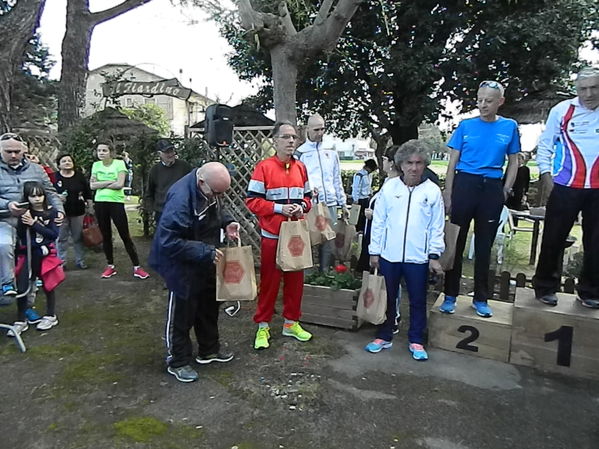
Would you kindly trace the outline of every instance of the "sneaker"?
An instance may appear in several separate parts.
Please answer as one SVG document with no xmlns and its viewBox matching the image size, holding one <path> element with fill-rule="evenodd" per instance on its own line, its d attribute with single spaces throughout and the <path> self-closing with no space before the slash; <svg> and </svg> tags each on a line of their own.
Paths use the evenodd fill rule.
<svg viewBox="0 0 599 449">
<path fill-rule="evenodd" d="M 204 356 L 199 356 L 195 359 L 197 363 L 202 364 L 209 364 L 213 362 L 218 362 L 225 363 L 230 361 L 234 358 L 234 354 L 231 352 L 220 352 Z"/>
<path fill-rule="evenodd" d="M 552 306 L 556 306 L 558 303 L 558 299 L 555 293 L 548 293 L 550 294 L 539 295 L 535 295 L 535 298 L 539 301 L 547 305 Z"/>
<path fill-rule="evenodd" d="M 457 298 L 452 296 L 449 296 L 445 295 L 445 298 L 443 302 L 439 308 L 439 311 L 443 313 L 451 314 L 455 313 L 455 307 Z"/>
<path fill-rule="evenodd" d="M 480 317 L 488 318 L 493 316 L 493 313 L 491 308 L 486 301 L 473 301 L 472 304 L 472 308 L 476 310 L 477 315 L 482 316 Z"/>
<path fill-rule="evenodd" d="M 58 325 L 58 320 L 56 316 L 44 316 L 41 320 L 41 321 L 36 327 L 37 330 L 43 331 L 48 330 L 57 325 Z"/>
<path fill-rule="evenodd" d="M 308 341 L 312 338 L 312 334 L 304 329 L 300 326 L 299 322 L 295 321 L 292 325 L 283 325 L 282 336 L 288 336 L 293 337 L 300 341 L 304 342 Z"/>
<path fill-rule="evenodd" d="M 412 358 L 415 360 L 420 361 L 424 361 L 428 360 L 428 355 L 423 345 L 415 343 L 410 343 L 409 345 L 409 349 L 412 354 Z"/>
<path fill-rule="evenodd" d="M 88 269 L 89 268 L 85 261 L 81 261 L 81 262 L 76 263 L 76 265 L 79 269 L 84 270 Z"/>
<path fill-rule="evenodd" d="M 104 278 L 109 278 L 117 274 L 117 272 L 114 266 L 108 265 L 102 273 L 101 277 Z"/>
<path fill-rule="evenodd" d="M 13 327 L 14 329 L 19 335 L 26 331 L 29 327 L 27 323 L 28 322 L 17 321 L 13 323 Z M 16 335 L 15 334 L 12 329 L 7 331 L 7 336 L 9 337 L 13 337 Z"/>
<path fill-rule="evenodd" d="M 371 342 L 367 345 L 366 345 L 364 349 L 368 352 L 373 353 L 377 353 L 384 349 L 389 349 L 393 346 L 391 341 L 387 341 L 377 338 Z"/>
<path fill-rule="evenodd" d="M 595 309 L 599 309 L 599 299 L 589 299 L 591 298 L 584 299 L 577 296 L 577 301 L 579 301 L 580 302 L 582 306 L 589 308 Z"/>
<path fill-rule="evenodd" d="M 257 329 L 254 346 L 254 349 L 258 350 L 259 349 L 265 349 L 269 347 L 270 331 L 269 327 L 261 327 Z"/>
<path fill-rule="evenodd" d="M 167 368 L 167 372 L 175 377 L 178 381 L 183 382 L 192 382 L 198 380 L 199 377 L 197 372 L 189 365 L 184 366 L 175 368 L 170 366 Z"/>
<path fill-rule="evenodd" d="M 8 283 L 10 284 L 6 284 L 2 285 L 2 294 L 5 296 L 16 296 L 17 294 L 17 292 L 14 287 L 12 283 Z"/>
<path fill-rule="evenodd" d="M 142 279 L 146 279 L 150 276 L 143 268 L 139 267 L 138 266 L 135 270 L 134 268 L 133 276 Z"/>
<path fill-rule="evenodd" d="M 37 324 L 42 321 L 42 317 L 32 308 L 28 308 L 27 310 L 26 308 L 25 314 L 27 321 L 28 324 Z"/>
</svg>

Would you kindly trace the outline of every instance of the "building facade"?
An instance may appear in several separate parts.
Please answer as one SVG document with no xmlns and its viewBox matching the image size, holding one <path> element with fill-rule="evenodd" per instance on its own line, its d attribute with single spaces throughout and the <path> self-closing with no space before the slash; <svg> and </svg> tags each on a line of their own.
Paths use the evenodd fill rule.
<svg viewBox="0 0 599 449">
<path fill-rule="evenodd" d="M 182 86 L 177 79 L 166 80 L 158 75 L 131 65 L 121 64 L 108 64 L 89 71 L 86 89 L 86 98 L 83 116 L 88 116 L 115 103 L 124 108 L 130 108 L 151 103 L 163 110 L 170 126 L 171 134 L 177 136 L 186 136 L 188 128 L 193 124 L 203 120 L 206 107 L 216 101 Z"/>
</svg>

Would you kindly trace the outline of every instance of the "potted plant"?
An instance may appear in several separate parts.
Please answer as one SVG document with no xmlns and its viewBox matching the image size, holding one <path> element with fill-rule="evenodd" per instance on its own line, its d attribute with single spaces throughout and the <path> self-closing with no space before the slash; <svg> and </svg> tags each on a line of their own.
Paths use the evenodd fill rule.
<svg viewBox="0 0 599 449">
<path fill-rule="evenodd" d="M 346 329 L 356 330 L 360 324 L 356 316 L 356 308 L 361 282 L 345 265 L 341 264 L 336 266 L 333 271 L 324 273 L 315 271 L 306 277 L 304 283 L 304 293 L 302 303 L 302 322 L 324 325 Z"/>
</svg>

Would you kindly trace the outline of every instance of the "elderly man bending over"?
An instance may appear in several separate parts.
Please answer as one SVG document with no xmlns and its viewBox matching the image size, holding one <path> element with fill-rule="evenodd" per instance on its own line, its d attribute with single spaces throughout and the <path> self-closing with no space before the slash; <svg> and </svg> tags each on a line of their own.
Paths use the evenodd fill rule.
<svg viewBox="0 0 599 449">
<path fill-rule="evenodd" d="M 24 156 L 27 147 L 19 135 L 12 133 L 5 133 L 0 136 L 0 211 L 5 211 L 0 216 L 0 278 L 2 295 L 15 296 L 17 293 L 14 287 L 14 250 L 16 242 L 16 229 L 18 218 L 27 211 L 28 206 L 23 205 L 19 206 L 23 199 L 23 184 L 28 181 L 36 181 L 42 183 L 46 192 L 46 197 L 51 206 L 58 211 L 57 223 L 61 223 L 64 218 L 64 210 L 62 202 L 57 194 L 55 189 L 43 168 L 38 164 L 29 162 Z"/>
</svg>

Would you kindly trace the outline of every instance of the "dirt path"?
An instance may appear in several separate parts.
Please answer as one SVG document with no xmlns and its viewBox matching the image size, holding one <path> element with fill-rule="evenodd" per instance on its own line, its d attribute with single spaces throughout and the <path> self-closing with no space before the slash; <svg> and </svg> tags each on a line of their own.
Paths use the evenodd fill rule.
<svg viewBox="0 0 599 449">
<path fill-rule="evenodd" d="M 470 449 L 491 448 L 596 449 L 599 445 L 599 383 L 545 376 L 510 365 L 433 350 L 429 363 L 416 363 L 407 356 L 404 328 L 393 350 L 374 356 L 361 350 L 373 333 L 370 327 L 354 333 L 306 325 L 315 335 L 314 341 L 304 344 L 279 336 L 280 318 L 273 323 L 274 337 L 270 350 L 257 352 L 252 349 L 254 326 L 251 320 L 254 304 L 246 304 L 234 318 L 221 314 L 221 337 L 237 355 L 230 364 L 200 367 L 200 381 L 183 385 L 165 373 L 162 335 L 167 294 L 157 276 L 143 282 L 132 277 L 122 248 L 117 248 L 119 275 L 109 280 L 98 279 L 103 260 L 98 253 L 90 256 L 90 271 L 69 271 L 67 280 L 58 291 L 59 326 L 44 334 L 32 328 L 23 335 L 29 351 L 21 355 L 12 340 L 0 335 L 1 448 L 29 449 L 62 448 L 258 448 L 389 448 Z M 0 308 L 0 321 L 13 321 L 15 306 Z M 136 240 L 142 256 L 147 254 L 148 242 Z M 41 294 L 38 307 L 45 303 Z"/>
</svg>

